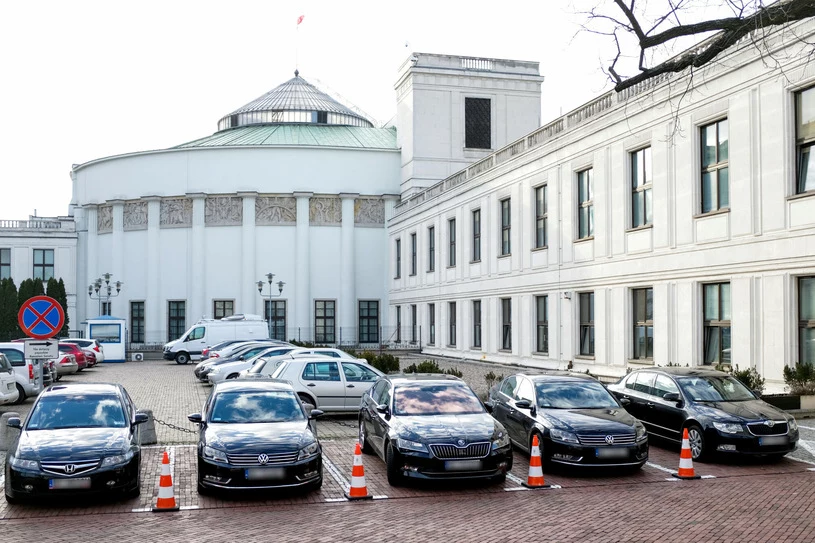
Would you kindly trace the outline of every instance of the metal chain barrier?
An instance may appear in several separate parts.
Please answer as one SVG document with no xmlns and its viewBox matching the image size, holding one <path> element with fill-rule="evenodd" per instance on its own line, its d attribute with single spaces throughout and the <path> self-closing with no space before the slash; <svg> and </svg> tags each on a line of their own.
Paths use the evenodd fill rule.
<svg viewBox="0 0 815 543">
<path fill-rule="evenodd" d="M 161 420 L 154 416 L 153 418 L 154 422 L 178 431 L 185 432 L 183 433 L 197 434 L 198 432 L 197 430 L 193 430 L 186 428 L 181 427 L 171 423 Z"/>
</svg>

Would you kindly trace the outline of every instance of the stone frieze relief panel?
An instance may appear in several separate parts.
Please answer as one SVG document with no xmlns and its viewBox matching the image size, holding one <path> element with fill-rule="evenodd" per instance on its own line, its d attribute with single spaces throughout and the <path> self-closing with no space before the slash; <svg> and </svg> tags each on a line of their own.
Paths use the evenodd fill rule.
<svg viewBox="0 0 815 543">
<path fill-rule="evenodd" d="M 147 229 L 148 225 L 148 203 L 145 201 L 137 201 L 133 202 L 125 202 L 123 210 L 123 226 L 124 230 L 138 230 Z"/>
<path fill-rule="evenodd" d="M 243 206 L 243 198 L 235 196 L 212 196 L 205 199 L 205 225 L 210 226 L 229 226 L 242 224 Z"/>
<path fill-rule="evenodd" d="M 337 197 L 311 197 L 309 203 L 309 218 L 310 224 L 319 225 L 337 225 L 342 223 L 342 206 L 341 199 Z"/>
<path fill-rule="evenodd" d="M 98 206 L 97 217 L 97 233 L 107 233 L 112 232 L 113 224 L 113 207 L 109 205 Z"/>
<path fill-rule="evenodd" d="M 292 224 L 296 223 L 296 199 L 292 197 L 257 197 L 255 201 L 255 221 L 257 225 Z"/>
<path fill-rule="evenodd" d="M 385 221 L 385 212 L 384 201 L 380 199 L 366 198 L 357 198 L 354 204 L 355 224 L 378 225 L 384 225 Z"/>
<path fill-rule="evenodd" d="M 167 198 L 160 201 L 160 227 L 190 227 L 192 224 L 192 219 L 193 203 L 191 199 L 185 198 Z"/>
</svg>

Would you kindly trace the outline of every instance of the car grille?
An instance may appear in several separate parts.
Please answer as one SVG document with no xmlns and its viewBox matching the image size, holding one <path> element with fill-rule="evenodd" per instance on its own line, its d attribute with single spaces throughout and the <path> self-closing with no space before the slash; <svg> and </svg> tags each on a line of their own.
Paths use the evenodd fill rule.
<svg viewBox="0 0 815 543">
<path fill-rule="evenodd" d="M 764 422 L 748 423 L 747 426 L 749 432 L 754 435 L 759 436 L 782 435 L 786 434 L 788 431 L 788 423 L 775 420 L 773 425 L 769 426 Z"/>
<path fill-rule="evenodd" d="M 77 476 L 92 471 L 98 467 L 99 463 L 99 459 L 92 459 L 94 460 L 70 461 L 48 462 L 45 461 L 40 463 L 42 471 L 56 475 L 67 476 Z"/>
<path fill-rule="evenodd" d="M 430 449 L 434 456 L 440 459 L 451 459 L 480 458 L 485 457 L 489 453 L 490 447 L 490 442 L 483 443 L 474 443 L 461 447 L 451 444 L 438 444 L 430 445 Z"/>
<path fill-rule="evenodd" d="M 581 444 L 592 446 L 626 445 L 630 445 L 635 443 L 635 435 L 633 434 L 622 435 L 616 434 L 608 434 L 592 435 L 578 434 L 577 437 Z M 613 438 L 613 442 L 609 443 L 606 439 L 608 437 Z"/>
<path fill-rule="evenodd" d="M 296 461 L 299 453 L 299 451 L 294 452 L 278 453 L 239 454 L 231 455 L 227 455 L 229 464 L 237 466 L 257 466 L 266 465 L 289 464 Z M 262 454 L 266 454 L 268 461 L 261 465 L 259 458 Z"/>
</svg>

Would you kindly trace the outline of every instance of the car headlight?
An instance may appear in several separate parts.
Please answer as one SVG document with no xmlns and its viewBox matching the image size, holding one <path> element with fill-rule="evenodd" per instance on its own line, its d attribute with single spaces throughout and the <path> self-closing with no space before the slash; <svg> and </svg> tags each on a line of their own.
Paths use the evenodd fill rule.
<svg viewBox="0 0 815 543">
<path fill-rule="evenodd" d="M 574 443 L 578 445 L 579 441 L 574 433 L 562 430 L 556 429 L 550 429 L 550 437 L 555 440 L 570 443 Z"/>
<path fill-rule="evenodd" d="M 645 438 L 647 433 L 645 428 L 642 424 L 638 422 L 635 426 L 636 436 L 636 440 L 639 441 Z"/>
<path fill-rule="evenodd" d="M 298 460 L 302 460 L 314 455 L 318 453 L 319 447 L 318 442 L 314 441 L 301 449 L 298 455 Z"/>
<path fill-rule="evenodd" d="M 213 460 L 225 463 L 229 463 L 228 462 L 225 452 L 218 450 L 208 446 L 204 446 L 203 453 L 204 457 Z"/>
<path fill-rule="evenodd" d="M 208 374 L 216 374 L 220 372 L 220 368 L 218 367 L 214 367 L 216 368 L 204 368 L 206 369 L 202 370 Z"/>
<path fill-rule="evenodd" d="M 401 450 L 406 450 L 420 452 L 427 452 L 427 447 L 422 443 L 399 438 L 397 440 L 397 448 Z"/>
<path fill-rule="evenodd" d="M 23 469 L 35 470 L 39 469 L 39 465 L 38 461 L 34 460 L 21 459 L 16 457 L 11 457 L 11 455 L 8 459 L 10 465 L 16 468 Z"/>
<path fill-rule="evenodd" d="M 504 432 L 499 432 L 496 438 L 492 442 L 492 448 L 493 450 L 502 448 L 510 445 L 510 439 L 508 435 Z"/>
<path fill-rule="evenodd" d="M 102 462 L 102 467 L 115 466 L 113 465 L 123 464 L 131 460 L 134 455 L 134 451 L 128 451 L 127 453 L 120 455 L 109 456 L 104 458 Z"/>
<path fill-rule="evenodd" d="M 797 422 L 795 418 L 792 418 L 788 420 L 788 428 L 790 432 L 793 432 L 798 431 L 798 427 Z"/>
<path fill-rule="evenodd" d="M 730 423 L 714 422 L 713 425 L 715 429 L 722 433 L 729 434 L 735 434 L 741 432 L 742 428 L 742 425 L 738 423 Z"/>
</svg>

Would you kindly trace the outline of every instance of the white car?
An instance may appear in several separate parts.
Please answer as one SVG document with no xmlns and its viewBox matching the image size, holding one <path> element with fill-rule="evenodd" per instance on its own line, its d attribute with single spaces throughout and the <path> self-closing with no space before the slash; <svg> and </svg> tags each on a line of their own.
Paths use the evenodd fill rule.
<svg viewBox="0 0 815 543">
<path fill-rule="evenodd" d="M 220 365 L 215 365 L 210 372 L 206 374 L 207 380 L 213 385 L 224 380 L 237 378 L 242 372 L 248 370 L 257 362 L 262 359 L 275 358 L 295 350 L 297 350 L 293 347 L 278 346 L 280 347 L 271 347 L 245 360 L 238 360 Z"/>
<path fill-rule="evenodd" d="M 88 350 L 92 351 L 96 358 L 96 363 L 98 364 L 105 361 L 105 357 L 103 345 L 98 340 L 92 339 L 60 339 L 61 342 L 66 343 L 72 343 L 77 345 L 84 351 Z"/>
<path fill-rule="evenodd" d="M 16 381 L 13 368 L 10 362 L 6 356 L 0 353 L 0 405 L 4 405 L 16 402 L 19 396 L 19 392 L 16 385 Z"/>
</svg>

